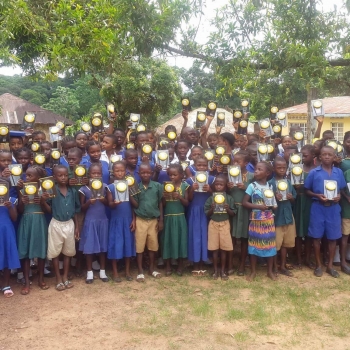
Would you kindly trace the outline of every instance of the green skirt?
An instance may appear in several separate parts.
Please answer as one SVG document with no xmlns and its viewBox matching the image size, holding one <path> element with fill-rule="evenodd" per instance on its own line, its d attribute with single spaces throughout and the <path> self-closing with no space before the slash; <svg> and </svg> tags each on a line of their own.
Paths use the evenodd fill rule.
<svg viewBox="0 0 350 350">
<path fill-rule="evenodd" d="M 172 214 L 164 215 L 164 228 L 162 236 L 162 251 L 163 259 L 167 259 L 171 258 L 175 259 L 187 257 L 187 225 L 185 216 L 182 212 L 182 214 Z"/>
<path fill-rule="evenodd" d="M 308 230 L 310 219 L 310 215 L 312 202 L 312 198 L 303 194 L 298 194 L 295 201 L 293 209 L 294 219 L 295 217 L 295 222 L 297 237 L 299 237 L 303 238 L 308 236 Z"/>
<path fill-rule="evenodd" d="M 248 239 L 249 217 L 249 210 L 245 208 L 240 204 L 236 204 L 237 212 L 235 216 L 232 218 L 231 225 L 231 231 L 232 237 L 239 239 L 242 238 Z"/>
</svg>

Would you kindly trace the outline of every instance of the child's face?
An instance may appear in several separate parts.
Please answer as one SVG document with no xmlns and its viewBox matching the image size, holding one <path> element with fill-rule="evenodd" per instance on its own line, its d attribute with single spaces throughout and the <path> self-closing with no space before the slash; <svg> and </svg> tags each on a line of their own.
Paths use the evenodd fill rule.
<svg viewBox="0 0 350 350">
<path fill-rule="evenodd" d="M 180 182 L 181 182 L 183 176 L 181 175 L 177 169 L 171 168 L 167 170 L 169 171 L 167 172 L 169 177 L 171 181 L 175 183 Z"/>
<path fill-rule="evenodd" d="M 216 192 L 225 192 L 226 190 L 226 181 L 224 179 L 218 178 L 220 179 L 216 179 L 214 183 L 214 188 Z"/>
<path fill-rule="evenodd" d="M 177 155 L 179 159 L 183 160 L 187 158 L 187 154 L 189 150 L 189 147 L 187 143 L 181 142 L 177 144 Z"/>
<path fill-rule="evenodd" d="M 21 138 L 17 138 L 11 137 L 10 139 L 9 146 L 10 149 L 12 153 L 13 152 L 23 147 L 23 139 Z"/>
<path fill-rule="evenodd" d="M 332 165 L 334 160 L 335 160 L 335 151 L 332 149 L 328 147 L 326 149 L 325 147 L 321 149 L 320 158 L 322 164 L 327 166 Z"/>
<path fill-rule="evenodd" d="M 241 148 L 241 146 L 242 142 L 240 137 L 236 138 L 235 139 L 234 144 L 234 148 Z"/>
<path fill-rule="evenodd" d="M 28 168 L 26 171 L 26 182 L 35 182 L 39 181 L 39 175 L 35 168 Z"/>
<path fill-rule="evenodd" d="M 101 147 L 103 151 L 107 151 L 108 152 L 113 151 L 116 147 L 116 145 L 111 138 L 105 136 L 102 141 L 101 143 Z"/>
<path fill-rule="evenodd" d="M 136 139 L 136 135 L 130 135 L 129 138 L 129 142 L 131 143 L 135 143 Z"/>
<path fill-rule="evenodd" d="M 17 157 L 16 159 L 19 164 L 22 164 L 22 167 L 25 168 L 29 165 L 30 161 L 30 156 L 28 152 L 20 152 Z"/>
<path fill-rule="evenodd" d="M 279 177 L 284 177 L 286 175 L 287 167 L 286 162 L 280 161 L 276 161 L 274 165 L 274 170 L 275 174 Z"/>
<path fill-rule="evenodd" d="M 49 144 L 45 143 L 44 142 L 41 146 L 41 150 L 44 154 L 47 161 L 50 158 L 51 148 Z"/>
<path fill-rule="evenodd" d="M 155 138 L 153 134 L 154 133 L 148 133 L 148 142 L 152 144 L 153 145 L 155 145 Z"/>
<path fill-rule="evenodd" d="M 126 174 L 126 169 L 124 165 L 122 164 L 117 164 L 113 166 L 113 175 L 116 180 L 123 180 L 125 178 Z"/>
<path fill-rule="evenodd" d="M 12 157 L 10 153 L 4 153 L 0 152 L 0 167 L 2 170 L 9 167 L 8 166 L 12 163 Z"/>
<path fill-rule="evenodd" d="M 283 138 L 282 145 L 283 148 L 287 147 L 292 145 L 292 138 L 289 136 L 287 136 Z"/>
<path fill-rule="evenodd" d="M 239 147 L 243 150 L 245 150 L 247 146 L 248 142 L 248 140 L 246 136 L 247 135 L 243 135 L 241 138 L 241 147 Z"/>
<path fill-rule="evenodd" d="M 174 158 L 174 154 L 175 154 L 174 148 L 168 148 L 169 155 L 169 159 L 171 162 Z"/>
<path fill-rule="evenodd" d="M 142 181 L 143 182 L 149 182 L 151 178 L 152 174 L 152 171 L 150 166 L 142 165 L 139 169 L 139 174 Z"/>
<path fill-rule="evenodd" d="M 240 167 L 240 168 L 245 170 L 248 163 L 241 155 L 235 155 L 234 158 L 234 164 Z"/>
<path fill-rule="evenodd" d="M 288 163 L 291 155 L 297 152 L 296 151 L 295 149 L 287 149 L 285 150 L 284 151 L 284 158 L 287 163 Z"/>
<path fill-rule="evenodd" d="M 326 140 L 324 141 L 334 139 L 334 134 L 331 132 L 326 132 L 328 133 L 324 133 L 323 138 L 323 140 Z"/>
<path fill-rule="evenodd" d="M 100 145 L 91 145 L 88 150 L 88 154 L 90 157 L 91 161 L 95 162 L 99 161 L 99 160 L 101 156 L 101 149 Z"/>
<path fill-rule="evenodd" d="M 195 162 L 196 170 L 199 171 L 207 171 L 208 169 L 208 162 L 203 159 L 199 159 L 199 160 Z"/>
<path fill-rule="evenodd" d="M 89 173 L 90 178 L 101 178 L 102 176 L 102 172 L 100 167 L 98 166 L 90 166 Z"/>
<path fill-rule="evenodd" d="M 255 149 L 249 149 L 250 162 L 254 165 L 257 163 L 257 150 Z"/>
<path fill-rule="evenodd" d="M 254 175 L 255 179 L 258 180 L 262 180 L 266 179 L 268 175 L 269 175 L 265 165 L 261 163 L 258 163 L 255 168 Z"/>
<path fill-rule="evenodd" d="M 71 169 L 76 165 L 79 165 L 82 159 L 81 156 L 80 158 L 76 152 L 69 152 L 67 157 L 67 161 Z"/>
<path fill-rule="evenodd" d="M 68 169 L 63 169 L 63 168 L 61 169 L 56 169 L 54 172 L 54 178 L 57 184 L 64 185 L 68 184 Z"/>
<path fill-rule="evenodd" d="M 211 149 L 215 149 L 218 144 L 218 137 L 213 136 L 209 136 L 207 142 L 208 140 L 208 144 Z"/>
<path fill-rule="evenodd" d="M 308 150 L 303 150 L 301 151 L 302 155 L 302 160 L 303 164 L 308 165 L 312 164 L 313 162 L 314 155 Z"/>
<path fill-rule="evenodd" d="M 322 141 L 319 141 L 319 140 L 315 142 L 314 143 L 313 145 L 315 150 L 315 154 L 317 157 L 320 153 L 322 145 Z"/>
<path fill-rule="evenodd" d="M 135 168 L 137 164 L 138 160 L 138 155 L 136 154 L 131 154 L 133 155 L 128 155 L 125 160 L 127 165 L 132 168 Z"/>
<path fill-rule="evenodd" d="M 194 160 L 201 156 L 202 154 L 202 150 L 197 148 L 193 149 L 192 148 L 191 155 L 191 159 Z"/>
<path fill-rule="evenodd" d="M 135 145 L 137 149 L 141 149 L 142 144 L 147 143 L 148 141 L 148 135 L 146 134 L 141 134 L 139 135 L 138 135 L 135 141 Z"/>
<path fill-rule="evenodd" d="M 350 138 L 349 138 L 345 139 L 345 140 L 343 145 L 345 150 L 349 153 L 350 151 Z"/>
<path fill-rule="evenodd" d="M 63 151 L 66 156 L 68 155 L 68 151 L 73 148 L 77 146 L 77 145 L 76 141 L 68 141 L 70 142 L 66 142 L 62 147 Z"/>
<path fill-rule="evenodd" d="M 125 136 L 123 132 L 119 130 L 118 130 L 114 132 L 114 134 L 117 138 L 117 146 L 119 146 L 119 147 L 123 145 L 125 140 Z"/>
<path fill-rule="evenodd" d="M 41 133 L 37 134 L 32 138 L 33 142 L 37 142 L 40 143 L 44 141 L 46 141 L 46 135 L 44 133 Z"/>
<path fill-rule="evenodd" d="M 85 151 L 86 145 L 88 141 L 87 135 L 83 133 L 81 133 L 77 135 L 75 139 L 76 141 L 77 147 Z"/>
</svg>

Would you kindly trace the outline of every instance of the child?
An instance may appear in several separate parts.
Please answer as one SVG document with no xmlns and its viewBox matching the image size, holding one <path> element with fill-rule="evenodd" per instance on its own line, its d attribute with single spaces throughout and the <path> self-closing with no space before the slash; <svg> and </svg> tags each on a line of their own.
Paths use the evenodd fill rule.
<svg viewBox="0 0 350 350">
<path fill-rule="evenodd" d="M 215 150 L 217 146 L 219 139 L 218 135 L 214 133 L 213 133 L 209 135 L 207 139 L 208 145 L 210 149 Z"/>
<path fill-rule="evenodd" d="M 340 169 L 344 172 L 350 169 L 350 132 L 346 132 L 344 136 L 343 142 L 344 152 L 344 158 L 341 162 L 340 165 Z"/>
<path fill-rule="evenodd" d="M 120 202 L 115 198 L 115 184 L 108 185 L 107 197 L 108 203 L 111 210 L 111 219 L 109 228 L 108 251 L 108 259 L 112 259 L 113 277 L 113 281 L 117 283 L 122 281 L 118 274 L 117 265 L 117 259 L 125 259 L 126 281 L 132 281 L 133 279 L 130 272 L 130 258 L 136 256 L 135 245 L 135 240 L 134 233 L 136 224 L 135 217 L 130 201 Z M 126 175 L 126 167 L 124 163 L 120 161 L 118 161 L 113 164 L 112 172 L 115 180 L 124 180 Z"/>
<path fill-rule="evenodd" d="M 189 157 L 190 161 L 190 165 L 185 169 L 185 174 L 187 179 L 188 178 L 195 175 L 196 171 L 197 171 L 195 166 L 194 165 L 195 159 L 203 155 L 203 149 L 199 146 L 193 146 L 191 150 L 189 151 L 191 152 Z"/>
<path fill-rule="evenodd" d="M 81 211 L 85 213 L 85 218 L 80 237 L 79 248 L 86 257 L 87 272 L 86 283 L 89 284 L 93 283 L 93 272 L 92 270 L 93 254 L 98 254 L 100 258 L 100 279 L 104 282 L 108 282 L 109 280 L 105 272 L 107 245 L 108 247 L 108 219 L 106 215 L 105 205 L 107 205 L 106 191 L 105 189 L 107 185 L 103 183 L 104 193 L 100 199 L 91 199 L 92 194 L 90 186 L 84 186 L 80 188 L 79 195 Z M 102 170 L 101 165 L 97 163 L 93 163 L 89 169 L 89 179 L 102 178 Z"/>
<path fill-rule="evenodd" d="M 182 181 L 184 173 L 180 164 L 170 164 L 168 170 L 168 175 L 176 191 L 169 193 L 163 192 L 164 220 L 164 228 L 162 240 L 162 247 L 163 259 L 166 260 L 166 276 L 170 276 L 172 273 L 170 263 L 172 259 L 178 259 L 177 275 L 182 277 L 183 267 L 183 259 L 187 257 L 187 225 L 185 215 L 185 209 L 188 205 L 188 191 L 189 185 Z"/>
<path fill-rule="evenodd" d="M 23 138 L 18 136 L 10 136 L 9 146 L 10 150 L 11 151 L 13 156 L 12 157 L 12 163 L 17 163 L 14 156 L 14 153 L 21 148 L 23 148 L 24 145 Z"/>
<path fill-rule="evenodd" d="M 78 192 L 68 186 L 68 169 L 62 165 L 58 165 L 54 167 L 54 177 L 56 184 L 56 196 L 50 200 L 51 206 L 45 201 L 49 198 L 48 193 L 43 193 L 41 203 L 45 211 L 52 214 L 52 218 L 48 230 L 48 242 L 47 257 L 52 260 L 56 276 L 56 290 L 61 291 L 72 288 L 73 284 L 68 279 L 70 263 L 70 258 L 76 254 L 75 243 L 75 239 L 79 239 L 79 229 L 78 229 L 76 213 L 80 212 L 80 206 Z M 60 275 L 59 266 L 59 255 L 62 253 L 64 257 L 63 266 L 63 276 Z"/>
<path fill-rule="evenodd" d="M 151 160 L 147 159 L 149 158 L 145 156 L 142 157 L 142 145 L 145 143 L 149 143 L 148 140 L 148 133 L 145 131 L 143 131 L 138 133 L 137 134 L 135 142 L 135 148 L 138 154 L 138 160 L 136 168 L 137 172 L 139 167 L 142 162 L 151 164 L 150 165 L 152 170 L 153 171 L 155 164 L 155 152 L 153 149 L 152 153 Z"/>
<path fill-rule="evenodd" d="M 231 154 L 233 147 L 234 147 L 235 139 L 233 135 L 230 133 L 226 132 L 219 135 L 218 145 L 221 145 L 225 147 L 225 153 L 230 154 Z"/>
<path fill-rule="evenodd" d="M 10 150 L 5 149 L 1 149 L 0 152 L 0 177 L 7 178 L 9 178 L 11 175 L 11 171 L 9 170 L 9 166 L 12 162 L 12 154 Z M 17 193 L 18 192 L 14 191 L 15 196 L 17 199 Z M 13 197 L 12 193 L 11 196 Z"/>
<path fill-rule="evenodd" d="M 117 139 L 115 151 L 118 155 L 122 155 L 124 152 L 124 147 L 125 137 L 125 132 L 120 128 L 116 128 L 113 133 L 116 137 Z"/>
<path fill-rule="evenodd" d="M 29 198 L 22 189 L 20 192 L 18 207 L 19 213 L 23 214 L 20 221 L 17 233 L 17 237 L 19 258 L 23 260 L 22 264 L 25 281 L 25 284 L 20 294 L 25 295 L 29 294 L 30 283 L 29 279 L 30 259 L 38 258 L 38 284 L 41 289 L 45 290 L 49 288 L 45 283 L 43 279 L 45 261 L 47 250 L 47 239 L 48 235 L 46 218 L 43 212 L 41 201 L 37 194 L 34 198 L 34 203 L 29 203 Z M 46 176 L 46 174 L 43 168 L 36 166 L 32 166 L 26 170 L 26 181 L 39 183 L 39 179 Z"/>
<path fill-rule="evenodd" d="M 323 146 L 321 150 L 320 157 L 321 165 L 311 170 L 304 184 L 304 187 L 308 196 L 312 197 L 313 201 L 311 208 L 310 219 L 308 234 L 313 240 L 316 262 L 316 268 L 313 273 L 317 277 L 321 277 L 323 273 L 321 265 L 320 254 L 320 242 L 325 233 L 328 240 L 329 260 L 326 272 L 335 278 L 339 277 L 339 273 L 333 269 L 333 261 L 335 253 L 336 244 L 336 240 L 342 236 L 341 231 L 341 209 L 339 204 L 340 196 L 340 190 L 344 190 L 346 186 L 343 173 L 340 169 L 333 167 L 333 162 L 335 158 L 335 152 L 333 148 L 329 146 Z M 337 191 L 338 195 L 330 202 L 324 194 L 324 180 L 333 180 L 337 182 Z"/>
<path fill-rule="evenodd" d="M 297 236 L 295 242 L 296 251 L 297 259 L 297 267 L 301 270 L 302 260 L 302 240 L 305 239 L 305 265 L 312 269 L 316 268 L 310 259 L 311 251 L 311 245 L 312 241 L 308 235 L 308 231 L 312 201 L 311 197 L 305 195 L 304 185 L 295 185 L 297 196 L 293 208 L 293 214 L 295 219 L 296 231 Z M 302 157 L 303 169 L 304 182 L 306 180 L 310 171 L 315 168 L 314 161 L 314 147 L 311 145 L 306 145 L 301 148 Z"/>
<path fill-rule="evenodd" d="M 203 276 L 207 271 L 202 270 L 203 262 L 208 261 L 208 219 L 204 210 L 204 205 L 206 201 L 212 194 L 211 186 L 214 182 L 215 178 L 213 176 L 209 175 L 207 184 L 203 186 L 203 192 L 196 192 L 198 189 L 198 183 L 196 183 L 194 177 L 189 177 L 186 181 L 190 186 L 188 199 L 190 201 L 187 212 L 188 234 L 188 259 L 194 263 L 194 268 L 192 272 L 193 276 Z M 208 161 L 203 155 L 195 159 L 195 166 L 198 171 L 206 171 L 208 175 Z"/>
<path fill-rule="evenodd" d="M 82 151 L 82 164 L 85 164 L 88 160 L 89 162 L 89 157 L 86 151 L 86 147 L 88 140 L 87 134 L 82 131 L 77 131 L 79 132 L 75 133 L 74 138 L 76 142 L 76 146 Z"/>
<path fill-rule="evenodd" d="M 190 149 L 190 145 L 186 140 L 180 139 L 175 145 L 175 153 L 179 162 L 181 163 L 182 162 L 188 161 L 187 156 L 188 153 Z"/>
<path fill-rule="evenodd" d="M 228 193 L 233 197 L 237 211 L 236 215 L 232 217 L 231 232 L 234 246 L 236 243 L 237 239 L 240 239 L 241 247 L 240 258 L 240 262 L 237 273 L 238 276 L 244 276 L 245 272 L 245 264 L 248 252 L 248 238 L 249 216 L 249 210 L 242 206 L 243 197 L 248 186 L 253 180 L 255 174 L 248 172 L 246 168 L 249 162 L 250 157 L 248 151 L 240 151 L 235 154 L 234 161 L 234 165 L 238 165 L 241 169 L 242 183 L 237 183 L 236 187 L 232 182 L 228 182 L 227 186 L 229 190 Z M 233 271 L 233 254 L 229 254 L 229 269 L 228 274 L 230 275 Z"/>
<path fill-rule="evenodd" d="M 248 172 L 254 173 L 256 164 L 257 164 L 257 144 L 252 144 L 246 147 L 250 157 L 250 160 L 246 168 Z"/>
<path fill-rule="evenodd" d="M 26 181 L 26 171 L 30 166 L 31 155 L 31 151 L 27 148 L 24 147 L 17 150 L 14 155 L 17 163 L 22 165 L 22 174 L 21 179 L 25 181 Z"/>
<path fill-rule="evenodd" d="M 130 200 L 135 209 L 136 219 L 136 227 L 135 236 L 138 271 L 137 282 L 144 282 L 144 277 L 142 265 L 142 259 L 144 250 L 147 245 L 150 263 L 149 266 L 149 274 L 156 278 L 161 278 L 161 274 L 154 269 L 155 259 L 155 254 L 158 250 L 158 231 L 163 230 L 163 222 L 162 187 L 159 183 L 151 181 L 152 171 L 150 164 L 142 163 L 139 168 L 139 173 L 141 180 L 139 187 L 140 192 L 130 198 Z"/>
<path fill-rule="evenodd" d="M 296 238 L 295 226 L 292 209 L 292 205 L 296 197 L 296 193 L 289 180 L 285 180 L 288 182 L 288 187 L 286 191 L 286 200 L 282 200 L 283 198 L 277 187 L 277 181 L 280 180 L 285 179 L 286 175 L 287 169 L 287 165 L 284 159 L 278 156 L 274 162 L 274 177 L 268 182 L 272 186 L 276 196 L 277 202 L 277 209 L 275 213 L 276 248 L 277 251 L 281 250 L 281 256 L 280 273 L 288 277 L 292 277 L 293 275 L 288 269 L 286 264 L 287 248 L 293 248 L 295 245 L 295 236 Z M 276 267 L 276 260 L 275 262 L 275 269 Z"/>
<path fill-rule="evenodd" d="M 267 162 L 260 162 L 256 164 L 254 175 L 255 181 L 248 186 L 242 204 L 246 209 L 251 209 L 250 220 L 248 232 L 248 253 L 250 254 L 251 268 L 251 274 L 247 278 L 248 282 L 254 280 L 256 276 L 256 271 L 257 257 L 267 258 L 267 265 L 268 269 L 267 276 L 273 280 L 276 280 L 276 276 L 273 272 L 273 258 L 276 254 L 276 235 L 274 221 L 273 211 L 267 207 L 263 199 L 263 191 L 271 188 L 266 179 L 272 174 L 272 166 Z"/>
<path fill-rule="evenodd" d="M 71 136 L 67 136 L 62 139 L 61 143 L 63 154 L 64 155 L 60 157 L 60 164 L 61 164 L 67 167 L 69 166 L 68 162 L 66 158 L 68 155 L 68 151 L 73 148 L 77 147 L 77 144 L 75 139 Z"/>
<path fill-rule="evenodd" d="M 137 170 L 138 156 L 137 151 L 134 149 L 129 149 L 125 151 L 126 174 L 126 175 L 130 175 L 134 177 L 137 183 L 141 183 L 141 179 Z"/>
<path fill-rule="evenodd" d="M 8 298 L 12 297 L 14 294 L 10 286 L 10 275 L 11 269 L 15 269 L 20 268 L 20 263 L 17 249 L 16 240 L 16 233 L 13 224 L 17 219 L 17 208 L 16 210 L 17 199 L 10 197 L 8 201 L 4 202 L 0 208 L 0 268 L 3 272 L 3 276 L 4 282 L 3 286 L 2 291 L 5 297 Z M 0 184 L 7 184 L 9 185 L 8 181 L 4 179 L 0 179 Z"/>
<path fill-rule="evenodd" d="M 109 134 L 111 135 L 107 135 L 103 136 L 101 144 L 102 151 L 101 155 L 100 160 L 107 162 L 109 165 L 111 155 L 117 155 L 116 149 L 117 145 L 117 137 L 113 134 Z"/>
<path fill-rule="evenodd" d="M 91 164 L 96 163 L 101 164 L 102 170 L 102 177 L 103 181 L 105 184 L 109 184 L 110 176 L 108 163 L 104 160 L 100 160 L 101 156 L 101 147 L 99 143 L 95 141 L 89 141 L 87 145 L 87 152 L 90 158 L 91 159 L 84 164 L 89 168 Z"/>
<path fill-rule="evenodd" d="M 51 163 L 50 158 L 51 160 L 51 154 L 52 144 L 48 141 L 43 141 L 40 146 L 41 146 L 41 151 L 45 156 L 45 169 L 47 176 L 52 176 L 53 172 L 52 171 Z"/>
<path fill-rule="evenodd" d="M 218 268 L 218 254 L 220 249 L 221 274 L 221 280 L 228 280 L 228 276 L 225 271 L 227 252 L 232 251 L 233 249 L 232 241 L 230 231 L 230 226 L 229 217 L 236 215 L 236 210 L 233 198 L 230 195 L 226 194 L 227 178 L 223 175 L 218 175 L 215 180 L 213 186 L 215 192 L 223 192 L 223 196 L 226 198 L 223 206 L 224 211 L 220 212 L 215 212 L 216 205 L 213 200 L 212 196 L 206 200 L 204 208 L 206 214 L 210 219 L 208 230 L 208 250 L 213 251 L 213 258 L 214 272 L 212 276 L 215 280 L 219 277 Z"/>
</svg>

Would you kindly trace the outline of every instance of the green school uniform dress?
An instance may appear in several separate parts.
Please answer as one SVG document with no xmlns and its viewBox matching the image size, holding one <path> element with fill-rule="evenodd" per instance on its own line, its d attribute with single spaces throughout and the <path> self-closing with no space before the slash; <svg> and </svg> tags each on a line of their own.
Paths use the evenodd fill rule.
<svg viewBox="0 0 350 350">
<path fill-rule="evenodd" d="M 308 236 L 308 230 L 310 219 L 311 208 L 312 202 L 312 198 L 305 194 L 304 185 L 300 185 L 299 187 L 296 187 L 297 196 L 295 202 L 293 206 L 293 213 L 295 221 L 296 231 L 297 237 L 303 238 Z M 304 182 L 309 174 L 304 171 Z"/>
<path fill-rule="evenodd" d="M 48 227 L 44 212 L 39 204 L 28 204 L 24 206 L 24 212 L 21 218 L 17 232 L 17 241 L 19 257 L 21 259 L 27 258 L 29 259 L 38 258 L 45 259 L 47 254 L 48 238 Z M 23 189 L 20 193 L 24 194 Z"/>
<path fill-rule="evenodd" d="M 237 210 L 237 212 L 235 216 L 231 218 L 231 233 L 232 237 L 234 237 L 238 239 L 243 238 L 248 239 L 249 215 L 250 211 L 242 206 L 243 198 L 245 194 L 245 190 L 239 189 L 238 187 L 234 187 L 228 191 L 229 195 L 233 197 Z M 242 174 L 242 179 L 246 189 L 253 180 L 255 174 L 248 172 L 246 174 Z"/>
<path fill-rule="evenodd" d="M 350 219 L 350 204 L 346 198 L 342 196 L 340 201 L 341 209 L 341 215 L 342 219 Z M 350 181 L 350 169 L 345 171 L 344 172 L 344 176 L 346 183 L 349 183 Z M 350 195 L 349 189 L 346 187 L 345 191 L 347 195 Z"/>
<path fill-rule="evenodd" d="M 166 200 L 166 204 L 164 210 L 164 228 L 163 232 L 162 245 L 163 259 L 167 259 L 172 258 L 172 259 L 185 258 L 187 257 L 187 232 L 188 232 L 186 219 L 185 216 L 185 209 L 180 200 Z M 181 197 L 184 198 L 186 192 L 190 186 L 187 183 L 183 182 L 178 190 Z"/>
</svg>

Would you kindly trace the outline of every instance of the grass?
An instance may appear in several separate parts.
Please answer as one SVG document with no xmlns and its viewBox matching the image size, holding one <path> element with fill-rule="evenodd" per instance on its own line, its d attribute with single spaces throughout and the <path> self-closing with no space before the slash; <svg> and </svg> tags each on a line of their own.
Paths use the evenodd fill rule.
<svg viewBox="0 0 350 350">
<path fill-rule="evenodd" d="M 206 346 L 210 348 L 210 342 L 222 344 L 223 348 L 235 346 L 245 348 L 260 339 L 266 340 L 272 337 L 280 339 L 279 347 L 301 346 L 304 339 L 308 339 L 312 333 L 317 334 L 321 328 L 326 338 L 333 337 L 342 338 L 347 336 L 348 328 L 348 316 L 350 309 L 350 280 L 343 275 L 337 281 L 327 278 L 315 279 L 310 271 L 304 271 L 298 278 L 290 279 L 280 277 L 277 282 L 272 282 L 260 274 L 255 282 L 249 283 L 243 278 L 235 277 L 227 282 L 213 281 L 209 278 L 197 279 L 187 275 L 181 278 L 164 278 L 158 281 L 149 280 L 136 291 L 123 284 L 119 289 L 120 294 L 135 302 L 133 320 L 122 325 L 123 330 L 152 336 L 162 336 L 169 339 L 168 348 L 173 349 L 189 348 L 189 344 L 196 346 L 197 340 L 209 342 Z M 334 295 L 344 294 L 344 298 L 339 298 L 333 303 Z M 178 337 L 182 342 L 174 341 Z M 320 348 L 324 340 L 320 339 Z"/>
</svg>

